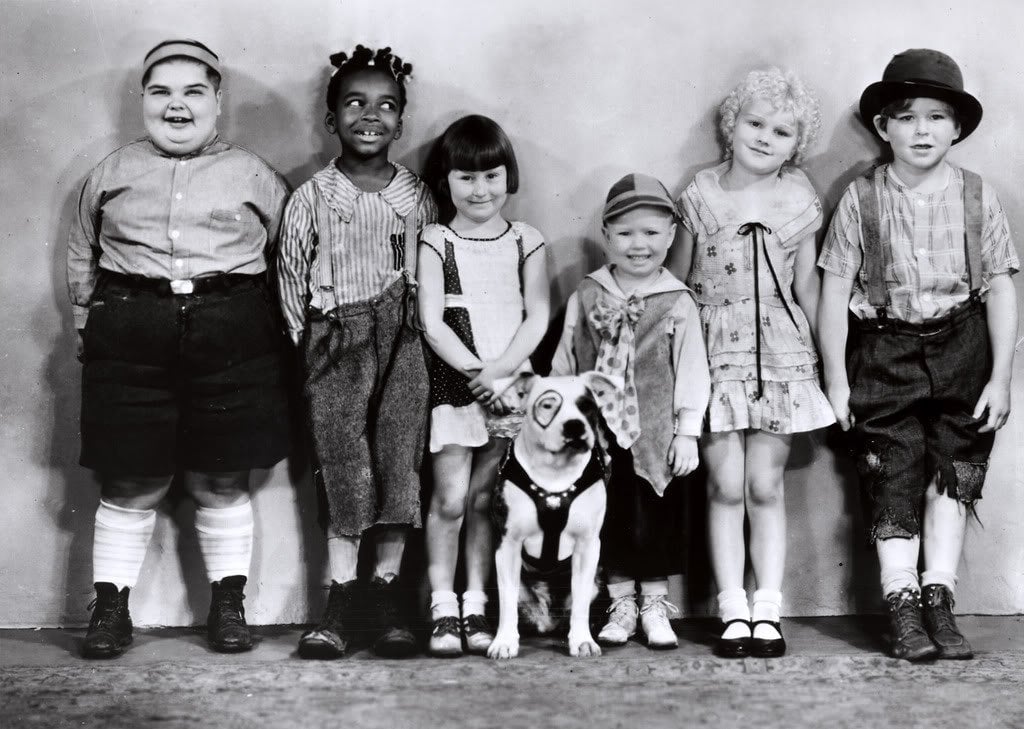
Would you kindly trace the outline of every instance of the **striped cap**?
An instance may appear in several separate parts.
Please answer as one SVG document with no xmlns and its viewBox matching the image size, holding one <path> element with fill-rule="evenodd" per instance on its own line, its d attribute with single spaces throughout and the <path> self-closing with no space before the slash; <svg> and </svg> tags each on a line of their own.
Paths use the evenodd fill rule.
<svg viewBox="0 0 1024 729">
<path fill-rule="evenodd" d="M 206 46 L 198 41 L 190 39 L 173 39 L 163 41 L 152 48 L 146 55 L 144 59 L 142 75 L 144 77 L 154 65 L 169 58 L 176 57 L 185 57 L 203 63 L 219 75 L 221 74 L 219 57 Z"/>
<path fill-rule="evenodd" d="M 674 218 L 678 218 L 678 211 L 666 188 L 654 177 L 638 173 L 632 173 L 623 177 L 610 188 L 602 214 L 602 222 L 606 223 L 609 219 L 639 207 L 646 206 L 660 208 L 670 212 Z"/>
</svg>

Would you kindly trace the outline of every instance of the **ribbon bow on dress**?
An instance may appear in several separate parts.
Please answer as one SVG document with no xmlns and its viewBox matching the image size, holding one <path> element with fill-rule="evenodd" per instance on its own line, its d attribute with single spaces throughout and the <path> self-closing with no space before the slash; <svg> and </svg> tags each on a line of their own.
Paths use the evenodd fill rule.
<svg viewBox="0 0 1024 729">
<path fill-rule="evenodd" d="M 599 372 L 622 377 L 625 385 L 619 390 L 606 390 L 595 397 L 608 426 L 615 436 L 620 448 L 629 449 L 640 436 L 639 406 L 634 374 L 636 353 L 634 327 L 645 308 L 645 300 L 635 294 L 620 302 L 605 296 L 598 299 L 594 308 L 589 313 L 589 320 L 601 338 L 596 357 L 595 369 Z"/>
</svg>

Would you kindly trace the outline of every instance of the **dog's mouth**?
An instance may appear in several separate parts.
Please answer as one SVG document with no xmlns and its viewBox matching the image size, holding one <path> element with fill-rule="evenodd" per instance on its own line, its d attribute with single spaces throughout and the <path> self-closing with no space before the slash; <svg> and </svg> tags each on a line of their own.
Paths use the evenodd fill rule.
<svg viewBox="0 0 1024 729">
<path fill-rule="evenodd" d="M 591 450 L 592 445 L 586 437 L 579 437 L 577 438 L 565 438 L 563 450 L 578 452 L 585 452 Z"/>
</svg>

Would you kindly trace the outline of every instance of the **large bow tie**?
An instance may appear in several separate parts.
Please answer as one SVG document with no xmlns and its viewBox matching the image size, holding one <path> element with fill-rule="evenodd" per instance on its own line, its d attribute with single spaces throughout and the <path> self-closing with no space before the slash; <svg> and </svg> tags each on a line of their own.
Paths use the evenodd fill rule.
<svg viewBox="0 0 1024 729">
<path fill-rule="evenodd" d="M 616 301 L 607 296 L 599 297 L 589 315 L 589 320 L 601 338 L 596 358 L 595 369 L 600 372 L 623 377 L 624 385 L 621 390 L 607 390 L 597 396 L 598 404 L 610 429 L 615 436 L 620 447 L 627 449 L 640 437 L 639 406 L 634 374 L 636 353 L 634 327 L 645 309 L 646 303 L 643 298 L 634 294 L 624 301 Z"/>
</svg>

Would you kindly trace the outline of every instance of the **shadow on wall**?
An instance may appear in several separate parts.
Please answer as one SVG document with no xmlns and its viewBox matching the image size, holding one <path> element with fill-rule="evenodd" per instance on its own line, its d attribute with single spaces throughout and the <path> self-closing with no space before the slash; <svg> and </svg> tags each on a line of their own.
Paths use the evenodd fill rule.
<svg viewBox="0 0 1024 729">
<path fill-rule="evenodd" d="M 83 137 L 93 141 L 87 148 L 67 151 L 68 163 L 58 177 L 65 183 L 57 189 L 50 207 L 58 216 L 48 235 L 50 282 L 53 294 L 52 304 L 35 312 L 34 317 L 48 322 L 33 327 L 32 331 L 52 331 L 53 310 L 59 311 L 60 329 L 48 346 L 50 352 L 45 365 L 45 384 L 52 396 L 48 422 L 39 429 L 49 434 L 48 443 L 39 448 L 38 462 L 50 472 L 47 500 L 55 526 L 70 536 L 62 584 L 55 582 L 54 591 L 65 596 L 59 619 L 61 624 L 83 623 L 88 617 L 87 604 L 92 595 L 92 516 L 98 504 L 100 489 L 94 474 L 78 465 L 81 366 L 75 359 L 77 341 L 66 285 L 66 247 L 69 230 L 76 222 L 81 188 L 89 171 L 114 149 L 145 135 L 140 112 L 139 81 L 133 73 L 109 72 L 78 80 L 41 97 L 11 120 L 12 129 L 31 129 L 30 119 L 61 118 L 67 96 L 76 95 L 102 100 L 114 99 L 110 89 L 115 89 L 122 104 L 110 103 L 117 113 L 95 120 L 96 134 L 86 131 Z M 252 79 L 232 71 L 219 126 L 222 136 L 260 154 L 258 145 L 247 146 L 243 137 L 290 140 L 307 153 L 306 138 L 293 134 L 298 122 L 289 103 Z M 200 622 L 204 620 L 210 591 L 193 529 L 195 506 L 185 494 L 179 473 L 168 498 L 158 511 L 163 515 L 154 534 L 153 545 L 161 544 L 167 524 L 178 533 L 177 556 L 182 568 L 190 611 Z M 322 564 L 322 540 L 310 539 L 309 521 L 302 521 L 307 583 L 295 587 L 308 593 L 298 599 L 317 605 Z M 315 493 L 310 487 L 305 457 L 289 458 L 289 479 L 297 490 L 296 505 L 301 517 L 316 513 Z M 300 425 L 299 387 L 294 387 L 292 400 L 293 454 L 307 453 Z M 267 483 L 269 471 L 253 471 L 250 485 L 254 492 Z M 292 176 L 309 176 L 319 166 L 314 162 L 292 171 Z M 159 557 L 160 549 L 150 549 L 145 570 Z M 260 547 L 257 533 L 253 565 L 260 563 Z M 246 136 L 236 129 L 235 118 L 250 132 Z M 326 147 L 326 130 L 322 130 L 319 147 Z M 298 381 L 293 367 L 288 368 L 291 381 Z M 233 97 L 247 100 L 233 106 Z M 290 366 L 296 358 L 287 355 L 286 361 Z M 105 134 L 113 126 L 114 134 Z"/>
</svg>

